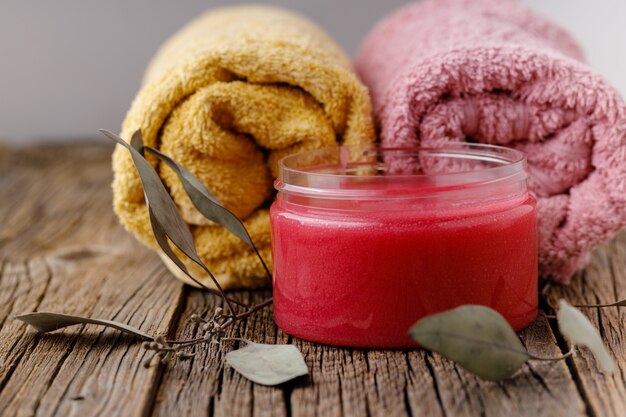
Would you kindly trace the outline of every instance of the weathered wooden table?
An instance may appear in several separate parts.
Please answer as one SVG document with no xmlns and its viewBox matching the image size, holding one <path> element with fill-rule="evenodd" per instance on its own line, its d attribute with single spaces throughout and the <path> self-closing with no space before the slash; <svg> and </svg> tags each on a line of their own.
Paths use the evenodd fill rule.
<svg viewBox="0 0 626 417">
<path fill-rule="evenodd" d="M 182 285 L 171 276 L 154 253 L 139 244 L 119 226 L 111 210 L 110 179 L 110 147 L 91 145 L 66 145 L 0 151 L 0 415 L 7 416 L 184 416 L 219 416 L 258 415 L 273 416 L 459 416 L 626 416 L 624 309 L 587 310 L 617 360 L 618 368 L 614 376 L 602 374 L 587 351 L 562 362 L 532 362 L 513 379 L 498 383 L 484 382 L 437 355 L 420 350 L 402 351 L 343 349 L 296 341 L 276 328 L 269 308 L 243 322 L 234 331 L 257 342 L 294 342 L 303 352 L 311 374 L 277 389 L 254 385 L 223 364 L 217 346 L 199 348 L 196 358 L 173 365 L 144 368 L 141 364 L 147 353 L 134 338 L 89 325 L 39 336 L 12 316 L 29 311 L 55 311 L 123 321 L 153 334 L 163 332 L 176 337 L 193 337 L 198 329 L 187 321 L 190 314 L 214 308 L 219 298 Z M 562 296 L 574 303 L 600 303 L 626 297 L 626 233 L 595 251 L 592 264 L 576 276 L 571 287 L 550 286 L 542 297 L 543 308 Z M 567 349 L 550 319 L 542 312 L 536 322 L 520 334 L 525 344 L 534 354 L 557 355 Z M 239 298 L 261 300 L 268 291 L 235 293 Z M 234 342 L 227 342 L 224 349 L 235 348 Z"/>
</svg>

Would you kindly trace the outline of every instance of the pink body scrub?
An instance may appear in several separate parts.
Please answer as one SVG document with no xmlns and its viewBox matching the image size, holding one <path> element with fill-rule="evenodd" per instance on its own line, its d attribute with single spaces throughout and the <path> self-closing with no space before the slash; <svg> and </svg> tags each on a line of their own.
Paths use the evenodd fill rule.
<svg viewBox="0 0 626 417">
<path fill-rule="evenodd" d="M 277 325 L 291 335 L 321 343 L 358 347 L 401 348 L 417 346 L 407 335 L 408 328 L 422 317 L 464 304 L 478 304 L 488 306 L 500 312 L 517 331 L 536 318 L 538 301 L 536 205 L 526 186 L 526 160 L 522 152 L 496 146 L 469 144 L 450 144 L 438 149 L 358 147 L 343 147 L 304 152 L 282 159 L 277 183 L 278 197 L 271 209 L 272 249 L 274 268 L 274 312 Z"/>
</svg>

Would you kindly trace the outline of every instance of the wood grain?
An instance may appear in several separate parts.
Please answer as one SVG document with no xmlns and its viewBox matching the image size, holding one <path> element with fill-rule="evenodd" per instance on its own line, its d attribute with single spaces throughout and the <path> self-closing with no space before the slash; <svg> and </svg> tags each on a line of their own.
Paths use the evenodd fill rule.
<svg viewBox="0 0 626 417">
<path fill-rule="evenodd" d="M 602 416 L 609 415 L 622 416 L 626 415 L 626 390 L 625 386 L 626 358 L 625 309 L 615 307 L 613 308 L 588 308 L 583 310 L 599 329 L 611 353 L 616 360 L 617 370 L 612 376 L 601 372 L 589 351 L 582 348 L 579 355 L 568 361 L 569 366 L 587 403 L 589 415 Z M 616 239 L 598 248 L 593 254 L 591 264 L 583 271 L 579 272 L 570 287 L 554 287 L 549 290 L 547 301 L 554 308 L 558 299 L 563 298 L 574 304 L 598 304 L 609 303 L 626 298 L 626 233 L 622 232 Z"/>
<path fill-rule="evenodd" d="M 111 213 L 109 162 L 110 147 L 66 147 L 17 152 L 5 159 L 0 172 L 2 195 L 8 197 L 0 209 L 0 218 L 3 226 L 0 233 L 2 268 L 0 279 L 2 307 L 0 311 L 0 410 L 7 416 L 49 416 L 142 415 L 147 405 L 152 402 L 154 387 L 159 375 L 159 369 L 146 370 L 139 365 L 145 353 L 136 341 L 115 331 L 88 326 L 82 330 L 74 328 L 46 335 L 36 335 L 22 323 L 13 319 L 14 315 L 35 310 L 87 315 L 126 322 L 150 333 L 167 332 L 176 322 L 184 286 L 171 279 L 154 254 L 134 242 L 117 224 Z"/>
<path fill-rule="evenodd" d="M 222 363 L 224 353 L 239 346 L 237 342 L 197 346 L 193 359 L 172 365 L 141 366 L 147 354 L 133 338 L 93 326 L 76 327 L 40 336 L 12 317 L 23 312 L 47 310 L 119 320 L 151 333 L 190 338 L 200 335 L 199 325 L 188 322 L 190 314 L 210 312 L 221 304 L 219 297 L 180 285 L 151 252 L 140 245 L 120 227 L 111 210 L 110 180 L 110 146 L 72 145 L 3 150 L 0 154 L 0 382 L 0 416 L 94 416 L 103 415 L 138 416 L 484 416 L 626 416 L 624 311 L 617 308 L 584 310 L 601 330 L 619 368 L 613 377 L 601 373 L 587 350 L 566 362 L 530 362 L 512 379 L 497 383 L 482 381 L 440 356 L 420 350 L 368 350 L 337 348 L 290 338 L 274 325 L 269 307 L 230 330 L 231 335 L 269 343 L 295 343 L 303 352 L 311 374 L 277 388 L 254 385 Z M 626 297 L 626 233 L 595 251 L 591 265 L 576 276 L 571 287 L 551 286 L 545 293 L 544 305 L 548 315 L 559 297 L 575 303 L 600 303 Z M 540 356 L 558 356 L 568 349 L 553 321 L 542 312 L 536 322 L 519 334 L 529 350 Z M 242 300 L 257 302 L 270 295 L 270 291 L 232 293 Z"/>
</svg>

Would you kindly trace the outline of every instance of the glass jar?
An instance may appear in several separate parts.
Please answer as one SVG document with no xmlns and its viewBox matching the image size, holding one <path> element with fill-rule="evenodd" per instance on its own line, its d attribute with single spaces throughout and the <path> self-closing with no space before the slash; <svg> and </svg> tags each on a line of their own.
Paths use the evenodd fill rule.
<svg viewBox="0 0 626 417">
<path fill-rule="evenodd" d="M 301 152 L 282 159 L 279 164 L 279 176 L 275 183 L 278 195 L 271 208 L 274 307 L 275 321 L 285 332 L 304 339 L 327 344 L 358 347 L 399 348 L 417 346 L 406 334 L 410 327 L 422 317 L 465 304 L 478 304 L 488 306 L 500 312 L 516 330 L 526 327 L 536 316 L 538 303 L 536 201 L 528 191 L 525 154 L 513 149 L 489 145 L 454 143 L 438 148 L 388 148 L 372 146 L 340 147 Z"/>
</svg>

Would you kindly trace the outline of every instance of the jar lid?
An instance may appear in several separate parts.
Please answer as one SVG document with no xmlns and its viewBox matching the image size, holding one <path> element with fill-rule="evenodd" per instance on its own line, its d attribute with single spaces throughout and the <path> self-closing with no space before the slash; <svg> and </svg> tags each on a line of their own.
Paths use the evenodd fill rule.
<svg viewBox="0 0 626 417">
<path fill-rule="evenodd" d="M 379 199 L 440 197 L 444 193 L 466 193 L 505 184 L 518 183 L 525 183 L 528 173 L 525 153 L 514 149 L 492 145 L 460 142 L 446 144 L 436 148 L 408 147 L 388 147 L 371 145 L 342 146 L 301 152 L 285 157 L 279 161 L 279 176 L 275 183 L 275 188 L 284 193 L 331 199 Z"/>
</svg>

